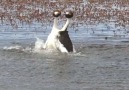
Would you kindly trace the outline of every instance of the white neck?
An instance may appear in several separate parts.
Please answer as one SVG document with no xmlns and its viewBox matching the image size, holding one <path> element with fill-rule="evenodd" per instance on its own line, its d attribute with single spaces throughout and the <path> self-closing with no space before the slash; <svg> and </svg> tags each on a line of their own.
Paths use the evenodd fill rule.
<svg viewBox="0 0 129 90">
<path fill-rule="evenodd" d="M 58 25 L 58 18 L 54 18 L 54 22 L 53 27 L 57 28 L 58 27 L 57 23 Z"/>
<path fill-rule="evenodd" d="M 62 31 L 68 30 L 67 29 L 67 28 L 70 22 L 70 19 L 68 17 L 67 20 L 65 24 L 61 30 Z"/>
</svg>

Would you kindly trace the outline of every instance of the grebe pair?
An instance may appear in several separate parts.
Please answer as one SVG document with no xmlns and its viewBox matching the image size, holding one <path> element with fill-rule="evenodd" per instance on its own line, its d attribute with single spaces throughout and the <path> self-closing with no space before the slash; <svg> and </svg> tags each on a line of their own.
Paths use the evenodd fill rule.
<svg viewBox="0 0 129 90">
<path fill-rule="evenodd" d="M 57 23 L 58 25 L 58 18 L 61 14 L 62 13 L 58 10 L 55 10 L 53 13 L 54 18 L 54 22 L 52 30 L 47 39 L 45 43 L 44 48 L 47 49 L 58 50 L 63 53 L 73 52 L 74 50 L 73 45 L 68 33 L 67 29 L 69 25 L 70 21 L 70 17 L 71 19 L 73 17 L 73 13 L 71 11 L 67 11 L 65 14 L 65 15 L 67 19 L 66 23 L 65 24 L 62 29 L 59 29 Z"/>
</svg>

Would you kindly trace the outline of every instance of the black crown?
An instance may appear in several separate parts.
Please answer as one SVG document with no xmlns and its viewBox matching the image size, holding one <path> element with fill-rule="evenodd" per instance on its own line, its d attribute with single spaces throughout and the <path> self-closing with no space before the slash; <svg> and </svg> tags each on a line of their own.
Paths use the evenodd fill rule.
<svg viewBox="0 0 129 90">
<path fill-rule="evenodd" d="M 55 10 L 53 13 L 54 18 L 55 17 L 59 17 L 61 15 L 61 11 L 59 10 Z"/>
<path fill-rule="evenodd" d="M 66 11 L 65 14 L 66 18 L 72 18 L 73 16 L 73 12 L 71 11 Z"/>
</svg>

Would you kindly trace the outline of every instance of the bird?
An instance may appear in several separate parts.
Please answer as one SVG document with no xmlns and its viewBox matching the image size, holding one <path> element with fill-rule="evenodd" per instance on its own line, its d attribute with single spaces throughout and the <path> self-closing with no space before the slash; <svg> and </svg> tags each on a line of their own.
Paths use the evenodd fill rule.
<svg viewBox="0 0 129 90">
<path fill-rule="evenodd" d="M 59 10 L 55 10 L 53 13 L 54 18 L 54 22 L 53 25 L 52 30 L 48 36 L 46 41 L 44 45 L 44 49 L 47 49 L 58 50 L 63 53 L 67 53 L 75 51 L 74 50 L 72 42 L 70 38 L 67 30 L 70 22 L 70 20 L 73 16 L 73 12 L 71 11 L 67 11 L 65 12 L 65 16 L 67 19 L 66 23 L 64 25 L 61 29 L 59 29 L 57 23 L 58 25 L 58 17 L 61 16 L 61 11 Z"/>
</svg>

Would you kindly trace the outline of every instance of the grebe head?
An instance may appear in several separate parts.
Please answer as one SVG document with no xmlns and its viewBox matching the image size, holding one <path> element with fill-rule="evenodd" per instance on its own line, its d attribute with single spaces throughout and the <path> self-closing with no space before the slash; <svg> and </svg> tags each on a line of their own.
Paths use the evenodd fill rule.
<svg viewBox="0 0 129 90">
<path fill-rule="evenodd" d="M 65 14 L 66 18 L 72 18 L 73 16 L 73 12 L 71 11 L 66 11 Z"/>
<path fill-rule="evenodd" d="M 61 11 L 59 10 L 55 10 L 53 13 L 54 18 L 55 17 L 59 17 L 61 15 Z"/>
</svg>

